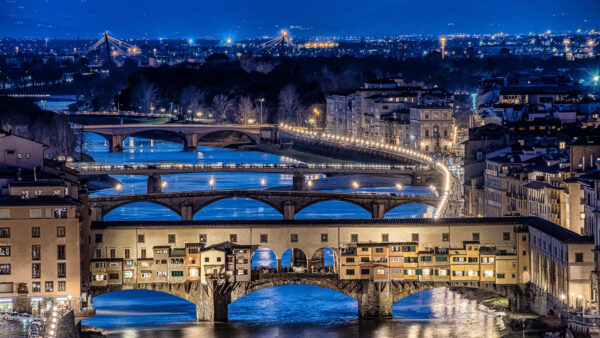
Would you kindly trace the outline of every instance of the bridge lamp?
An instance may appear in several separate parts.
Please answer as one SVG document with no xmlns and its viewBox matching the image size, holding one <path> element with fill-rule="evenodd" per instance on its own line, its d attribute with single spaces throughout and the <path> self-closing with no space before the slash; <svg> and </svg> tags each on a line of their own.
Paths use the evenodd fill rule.
<svg viewBox="0 0 600 338">
<path fill-rule="evenodd" d="M 118 183 L 115 187 L 116 191 L 117 189 L 117 192 L 121 193 L 119 192 L 121 191 L 123 187 L 122 184 Z"/>
<path fill-rule="evenodd" d="M 260 184 L 263 188 L 263 190 L 266 184 L 266 181 L 263 177 L 260 181 Z"/>
<path fill-rule="evenodd" d="M 352 186 L 355 190 L 359 188 L 359 183 L 357 181 L 353 181 L 352 184 Z"/>
<path fill-rule="evenodd" d="M 403 186 L 401 183 L 397 183 L 396 186 L 397 189 L 400 190 L 404 187 Z"/>
<path fill-rule="evenodd" d="M 166 189 L 167 185 L 167 181 L 162 181 L 161 183 L 161 187 L 162 189 Z"/>
<path fill-rule="evenodd" d="M 312 188 L 313 184 L 312 180 L 309 180 L 307 183 L 307 185 L 309 189 Z"/>
<path fill-rule="evenodd" d="M 210 189 L 212 192 L 213 188 L 213 187 L 215 183 L 215 181 L 213 177 L 210 178 L 208 183 L 209 183 Z"/>
</svg>

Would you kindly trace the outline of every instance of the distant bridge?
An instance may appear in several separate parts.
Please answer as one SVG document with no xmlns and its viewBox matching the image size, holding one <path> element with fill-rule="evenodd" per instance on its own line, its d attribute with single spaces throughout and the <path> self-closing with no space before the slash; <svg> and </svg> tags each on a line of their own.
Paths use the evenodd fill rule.
<svg viewBox="0 0 600 338">
<path fill-rule="evenodd" d="M 104 137 L 109 143 L 109 149 L 113 152 L 122 152 L 123 142 L 127 137 L 144 132 L 163 132 L 171 134 L 182 140 L 184 144 L 184 150 L 189 151 L 195 151 L 202 137 L 216 132 L 229 131 L 235 132 L 246 136 L 255 144 L 259 144 L 262 139 L 272 139 L 274 134 L 274 128 L 270 125 L 236 125 L 232 124 L 220 125 L 180 124 L 125 124 L 121 125 L 89 125 L 73 127 L 73 131 L 80 131 L 94 133 Z"/>
<path fill-rule="evenodd" d="M 247 190 L 216 190 L 212 191 L 179 192 L 171 193 L 154 193 L 127 195 L 99 196 L 89 198 L 92 221 L 101 221 L 110 211 L 125 205 L 138 202 L 148 202 L 164 206 L 181 216 L 182 221 L 193 220 L 193 216 L 200 210 L 208 205 L 223 199 L 232 198 L 248 198 L 262 202 L 272 207 L 283 215 L 284 219 L 293 219 L 296 214 L 305 208 L 316 203 L 326 201 L 345 201 L 359 206 L 371 213 L 373 219 L 381 219 L 389 211 L 398 206 L 414 203 L 430 205 L 435 208 L 439 203 L 440 197 L 432 196 L 355 193 L 322 192 L 304 191 L 248 190 Z"/>
<path fill-rule="evenodd" d="M 232 173 L 272 173 L 293 175 L 293 190 L 306 190 L 305 175 L 317 174 L 336 175 L 360 174 L 377 175 L 398 175 L 410 177 L 410 185 L 432 185 L 442 189 L 442 179 L 437 171 L 432 170 L 430 166 L 424 165 L 396 165 L 374 164 L 302 164 L 298 165 L 290 164 L 196 164 L 178 163 L 131 165 L 108 165 L 78 163 L 68 165 L 84 176 L 109 175 L 148 175 L 147 193 L 161 192 L 162 175 L 194 173 L 213 173 L 217 172 Z"/>
</svg>

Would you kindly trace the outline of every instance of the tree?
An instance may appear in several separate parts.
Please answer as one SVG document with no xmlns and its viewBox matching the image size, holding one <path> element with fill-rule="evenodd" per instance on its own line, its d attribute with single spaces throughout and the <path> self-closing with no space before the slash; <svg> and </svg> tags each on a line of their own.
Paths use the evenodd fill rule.
<svg viewBox="0 0 600 338">
<path fill-rule="evenodd" d="M 133 106 L 141 112 L 146 113 L 151 113 L 156 106 L 158 102 L 158 90 L 153 84 L 149 82 L 144 78 L 142 78 L 136 89 L 133 94 L 132 100 Z"/>
<path fill-rule="evenodd" d="M 295 122 L 299 126 L 302 121 L 301 107 L 298 94 L 297 93 L 294 85 L 288 84 L 280 91 L 279 96 L 279 104 L 278 117 L 279 121 Z"/>
<path fill-rule="evenodd" d="M 253 121 L 256 121 L 256 111 L 252 101 L 248 96 L 244 96 L 239 98 L 238 105 L 238 119 L 236 122 L 244 124 L 249 124 Z"/>
<path fill-rule="evenodd" d="M 212 108 L 214 111 L 216 120 L 222 122 L 228 119 L 229 115 L 233 109 L 233 102 L 227 95 L 219 94 L 213 98 Z"/>
<path fill-rule="evenodd" d="M 196 113 L 202 107 L 204 99 L 204 94 L 197 86 L 193 85 L 188 87 L 184 88 L 180 96 L 179 103 L 181 107 L 183 113 L 189 117 L 193 117 Z"/>
</svg>

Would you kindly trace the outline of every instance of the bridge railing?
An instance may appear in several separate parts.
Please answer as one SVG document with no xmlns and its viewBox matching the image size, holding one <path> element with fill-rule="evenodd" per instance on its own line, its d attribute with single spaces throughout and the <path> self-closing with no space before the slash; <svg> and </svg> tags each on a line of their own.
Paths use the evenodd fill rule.
<svg viewBox="0 0 600 338">
<path fill-rule="evenodd" d="M 375 171 L 380 170 L 399 170 L 403 171 L 420 170 L 430 170 L 430 165 L 405 165 L 383 164 L 335 164 L 321 163 L 299 164 L 283 163 L 271 164 L 249 163 L 225 163 L 221 162 L 213 163 L 200 163 L 196 164 L 184 163 L 155 163 L 124 165 L 109 165 L 80 162 L 78 163 L 70 163 L 66 165 L 71 168 L 80 171 L 103 171 L 126 170 L 150 170 L 154 169 L 161 170 L 184 170 L 241 169 L 307 169 L 356 170 L 371 170 Z"/>
</svg>

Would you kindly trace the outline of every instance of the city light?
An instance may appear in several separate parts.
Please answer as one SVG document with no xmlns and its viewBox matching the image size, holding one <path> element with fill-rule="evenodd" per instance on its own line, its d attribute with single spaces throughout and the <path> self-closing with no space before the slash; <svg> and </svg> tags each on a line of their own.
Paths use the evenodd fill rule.
<svg viewBox="0 0 600 338">
<path fill-rule="evenodd" d="M 209 183 L 210 189 L 212 191 L 215 184 L 215 180 L 212 176 L 209 180 L 208 185 Z"/>
<path fill-rule="evenodd" d="M 161 187 L 162 189 L 166 189 L 167 187 L 167 181 L 162 181 L 161 183 Z"/>
<path fill-rule="evenodd" d="M 260 184 L 262 188 L 263 186 L 263 190 L 266 185 L 266 179 L 262 178 L 260 180 Z"/>
<path fill-rule="evenodd" d="M 396 185 L 396 189 L 398 190 L 402 190 L 403 186 L 401 183 L 397 183 Z"/>
</svg>

